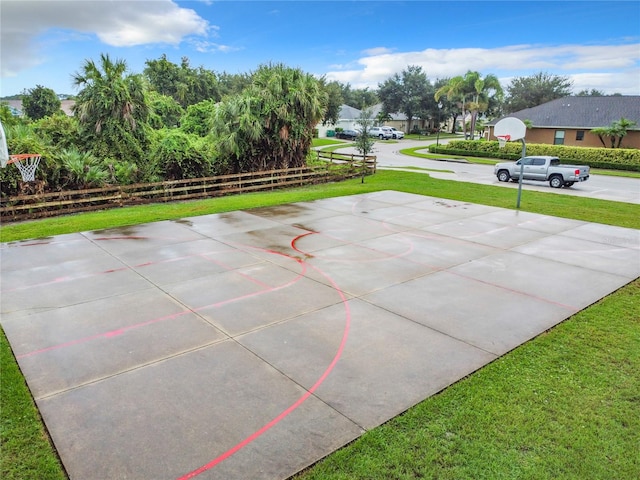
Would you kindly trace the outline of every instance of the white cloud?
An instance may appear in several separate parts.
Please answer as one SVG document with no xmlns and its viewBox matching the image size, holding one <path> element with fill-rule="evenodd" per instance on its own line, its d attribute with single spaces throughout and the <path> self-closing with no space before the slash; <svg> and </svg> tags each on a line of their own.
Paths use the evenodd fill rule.
<svg viewBox="0 0 640 480">
<path fill-rule="evenodd" d="M 384 47 L 373 47 L 375 48 L 368 49 L 362 52 L 366 55 L 373 56 L 388 54 L 387 53 L 392 53 L 392 50 L 388 48 Z"/>
<path fill-rule="evenodd" d="M 426 49 L 421 51 L 394 53 L 380 47 L 373 49 L 381 53 L 359 57 L 355 67 L 352 63 L 348 69 L 335 69 L 326 74 L 327 79 L 351 84 L 355 88 L 373 88 L 395 74 L 400 73 L 410 65 L 420 66 L 431 81 L 465 74 L 469 70 L 498 76 L 505 87 L 513 77 L 528 76 L 541 71 L 568 77 L 574 81 L 574 91 L 596 88 L 607 93 L 640 94 L 640 78 L 637 73 L 640 62 L 640 43 L 620 45 L 518 45 L 495 48 Z"/>
<path fill-rule="evenodd" d="M 217 52 L 226 53 L 242 50 L 242 48 L 230 46 L 212 42 L 201 40 L 194 40 L 190 42 L 194 47 L 196 51 L 203 53 L 213 53 Z"/>
<path fill-rule="evenodd" d="M 216 28 L 211 26 L 192 9 L 182 8 L 170 0 L 153 0 L 149 1 L 131 0 L 53 1 L 45 0 L 29 1 L 3 0 L 0 30 L 2 69 L 2 76 L 14 76 L 21 71 L 45 62 L 44 49 L 40 42 L 41 36 L 52 30 L 67 31 L 71 37 L 79 33 L 94 34 L 106 45 L 118 47 L 128 47 L 146 44 L 161 43 L 177 45 L 186 37 L 193 35 L 205 37 Z"/>
</svg>

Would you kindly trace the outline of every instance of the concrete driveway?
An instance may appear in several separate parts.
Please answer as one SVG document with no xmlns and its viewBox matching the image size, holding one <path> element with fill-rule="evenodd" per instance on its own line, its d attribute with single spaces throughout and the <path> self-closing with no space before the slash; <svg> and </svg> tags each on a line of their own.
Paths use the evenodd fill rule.
<svg viewBox="0 0 640 480">
<path fill-rule="evenodd" d="M 390 191 L 359 195 L 11 243 L 1 245 L 1 323 L 71 480 L 136 479 L 284 479 L 574 314 L 640 275 L 640 231 Z"/>
</svg>

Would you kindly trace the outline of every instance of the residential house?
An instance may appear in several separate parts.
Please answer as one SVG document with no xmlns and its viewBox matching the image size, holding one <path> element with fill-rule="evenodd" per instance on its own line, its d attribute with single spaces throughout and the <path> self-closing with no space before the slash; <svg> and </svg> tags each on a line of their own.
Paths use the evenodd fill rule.
<svg viewBox="0 0 640 480">
<path fill-rule="evenodd" d="M 338 128 L 356 130 L 362 129 L 357 125 L 363 111 L 347 105 L 342 105 L 339 115 L 339 119 L 335 124 L 317 125 L 318 133 L 318 137 L 326 137 L 328 131 L 332 131 Z M 408 122 L 405 113 L 393 113 L 388 120 L 382 122 L 384 126 L 389 126 L 408 133 Z M 377 125 L 376 119 L 383 108 L 383 104 L 380 103 L 370 107 L 371 115 L 375 125 Z M 412 125 L 417 125 L 422 130 L 424 130 L 425 121 L 414 117 Z"/>
<path fill-rule="evenodd" d="M 627 129 L 627 135 L 622 139 L 621 148 L 640 148 L 640 96 L 572 96 L 557 99 L 535 107 L 525 109 L 508 115 L 519 119 L 526 123 L 531 123 L 531 128 L 527 129 L 525 139 L 527 143 L 533 143 L 588 147 L 604 147 L 597 135 L 590 132 L 593 128 L 610 126 L 613 122 L 618 121 L 622 118 L 636 123 Z M 485 128 L 485 138 L 495 140 L 492 130 L 501 117 L 488 123 Z M 607 147 L 611 147 L 607 137 L 604 137 Z"/>
</svg>

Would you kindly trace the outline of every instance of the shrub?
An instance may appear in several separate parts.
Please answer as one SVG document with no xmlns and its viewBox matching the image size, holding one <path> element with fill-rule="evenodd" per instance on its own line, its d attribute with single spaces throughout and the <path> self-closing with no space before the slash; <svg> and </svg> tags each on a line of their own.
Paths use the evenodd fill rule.
<svg viewBox="0 0 640 480">
<path fill-rule="evenodd" d="M 151 156 L 155 162 L 161 175 L 168 180 L 205 177 L 212 174 L 212 153 L 207 141 L 194 134 L 188 134 L 176 129 L 160 131 L 157 139 L 152 149 Z"/>
<path fill-rule="evenodd" d="M 126 185 L 136 183 L 142 181 L 142 173 L 139 167 L 136 163 L 128 161 L 116 160 L 110 158 L 103 160 L 103 164 L 110 173 L 110 182 L 121 185 Z"/>
<path fill-rule="evenodd" d="M 42 187 L 55 188 L 59 183 L 59 165 L 53 158 L 52 153 L 53 149 L 34 131 L 33 124 L 18 123 L 5 129 L 9 152 L 11 155 L 28 153 L 41 155 L 41 160 L 35 175 L 36 181 L 42 182 Z M 0 172 L 0 181 L 2 184 L 2 195 L 17 195 L 21 189 L 22 177 L 17 167 L 9 165 Z"/>
<path fill-rule="evenodd" d="M 56 114 L 42 118 L 32 124 L 34 134 L 53 146 L 63 149 L 74 147 L 79 147 L 80 143 L 79 125 L 77 119 L 61 112 Z"/>
<path fill-rule="evenodd" d="M 192 134 L 202 137 L 206 137 L 210 130 L 210 119 L 213 114 L 215 107 L 215 102 L 211 100 L 206 100 L 193 105 L 188 106 L 186 112 L 182 117 L 180 121 L 180 127 L 185 133 Z"/>
<path fill-rule="evenodd" d="M 70 148 L 61 151 L 59 157 L 61 161 L 64 174 L 63 175 L 66 181 L 65 186 L 71 188 L 83 189 L 101 186 L 105 184 L 109 177 L 109 173 L 94 155 L 88 152 L 81 152 L 75 148 Z"/>
<path fill-rule="evenodd" d="M 585 165 L 595 168 L 634 171 L 640 171 L 640 149 L 620 149 L 577 147 L 559 145 L 537 144 L 526 144 L 526 155 L 544 155 L 557 156 L 564 163 L 569 163 Z M 516 160 L 521 157 L 522 146 L 521 142 L 509 142 L 501 150 L 497 141 L 484 141 L 486 142 L 458 140 L 435 147 L 430 145 L 430 152 L 471 156 L 478 156 L 490 158 Z"/>
</svg>

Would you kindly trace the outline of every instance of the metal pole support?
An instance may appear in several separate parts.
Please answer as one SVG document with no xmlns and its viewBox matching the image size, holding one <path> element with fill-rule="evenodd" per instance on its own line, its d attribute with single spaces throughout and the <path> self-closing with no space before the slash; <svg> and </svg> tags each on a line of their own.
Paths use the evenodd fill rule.
<svg viewBox="0 0 640 480">
<path fill-rule="evenodd" d="M 517 200 L 517 204 L 516 208 L 518 209 L 520 208 L 521 198 L 522 185 L 524 170 L 524 159 L 526 155 L 526 144 L 524 138 L 520 139 L 522 143 L 521 164 L 519 182 Z"/>
</svg>

